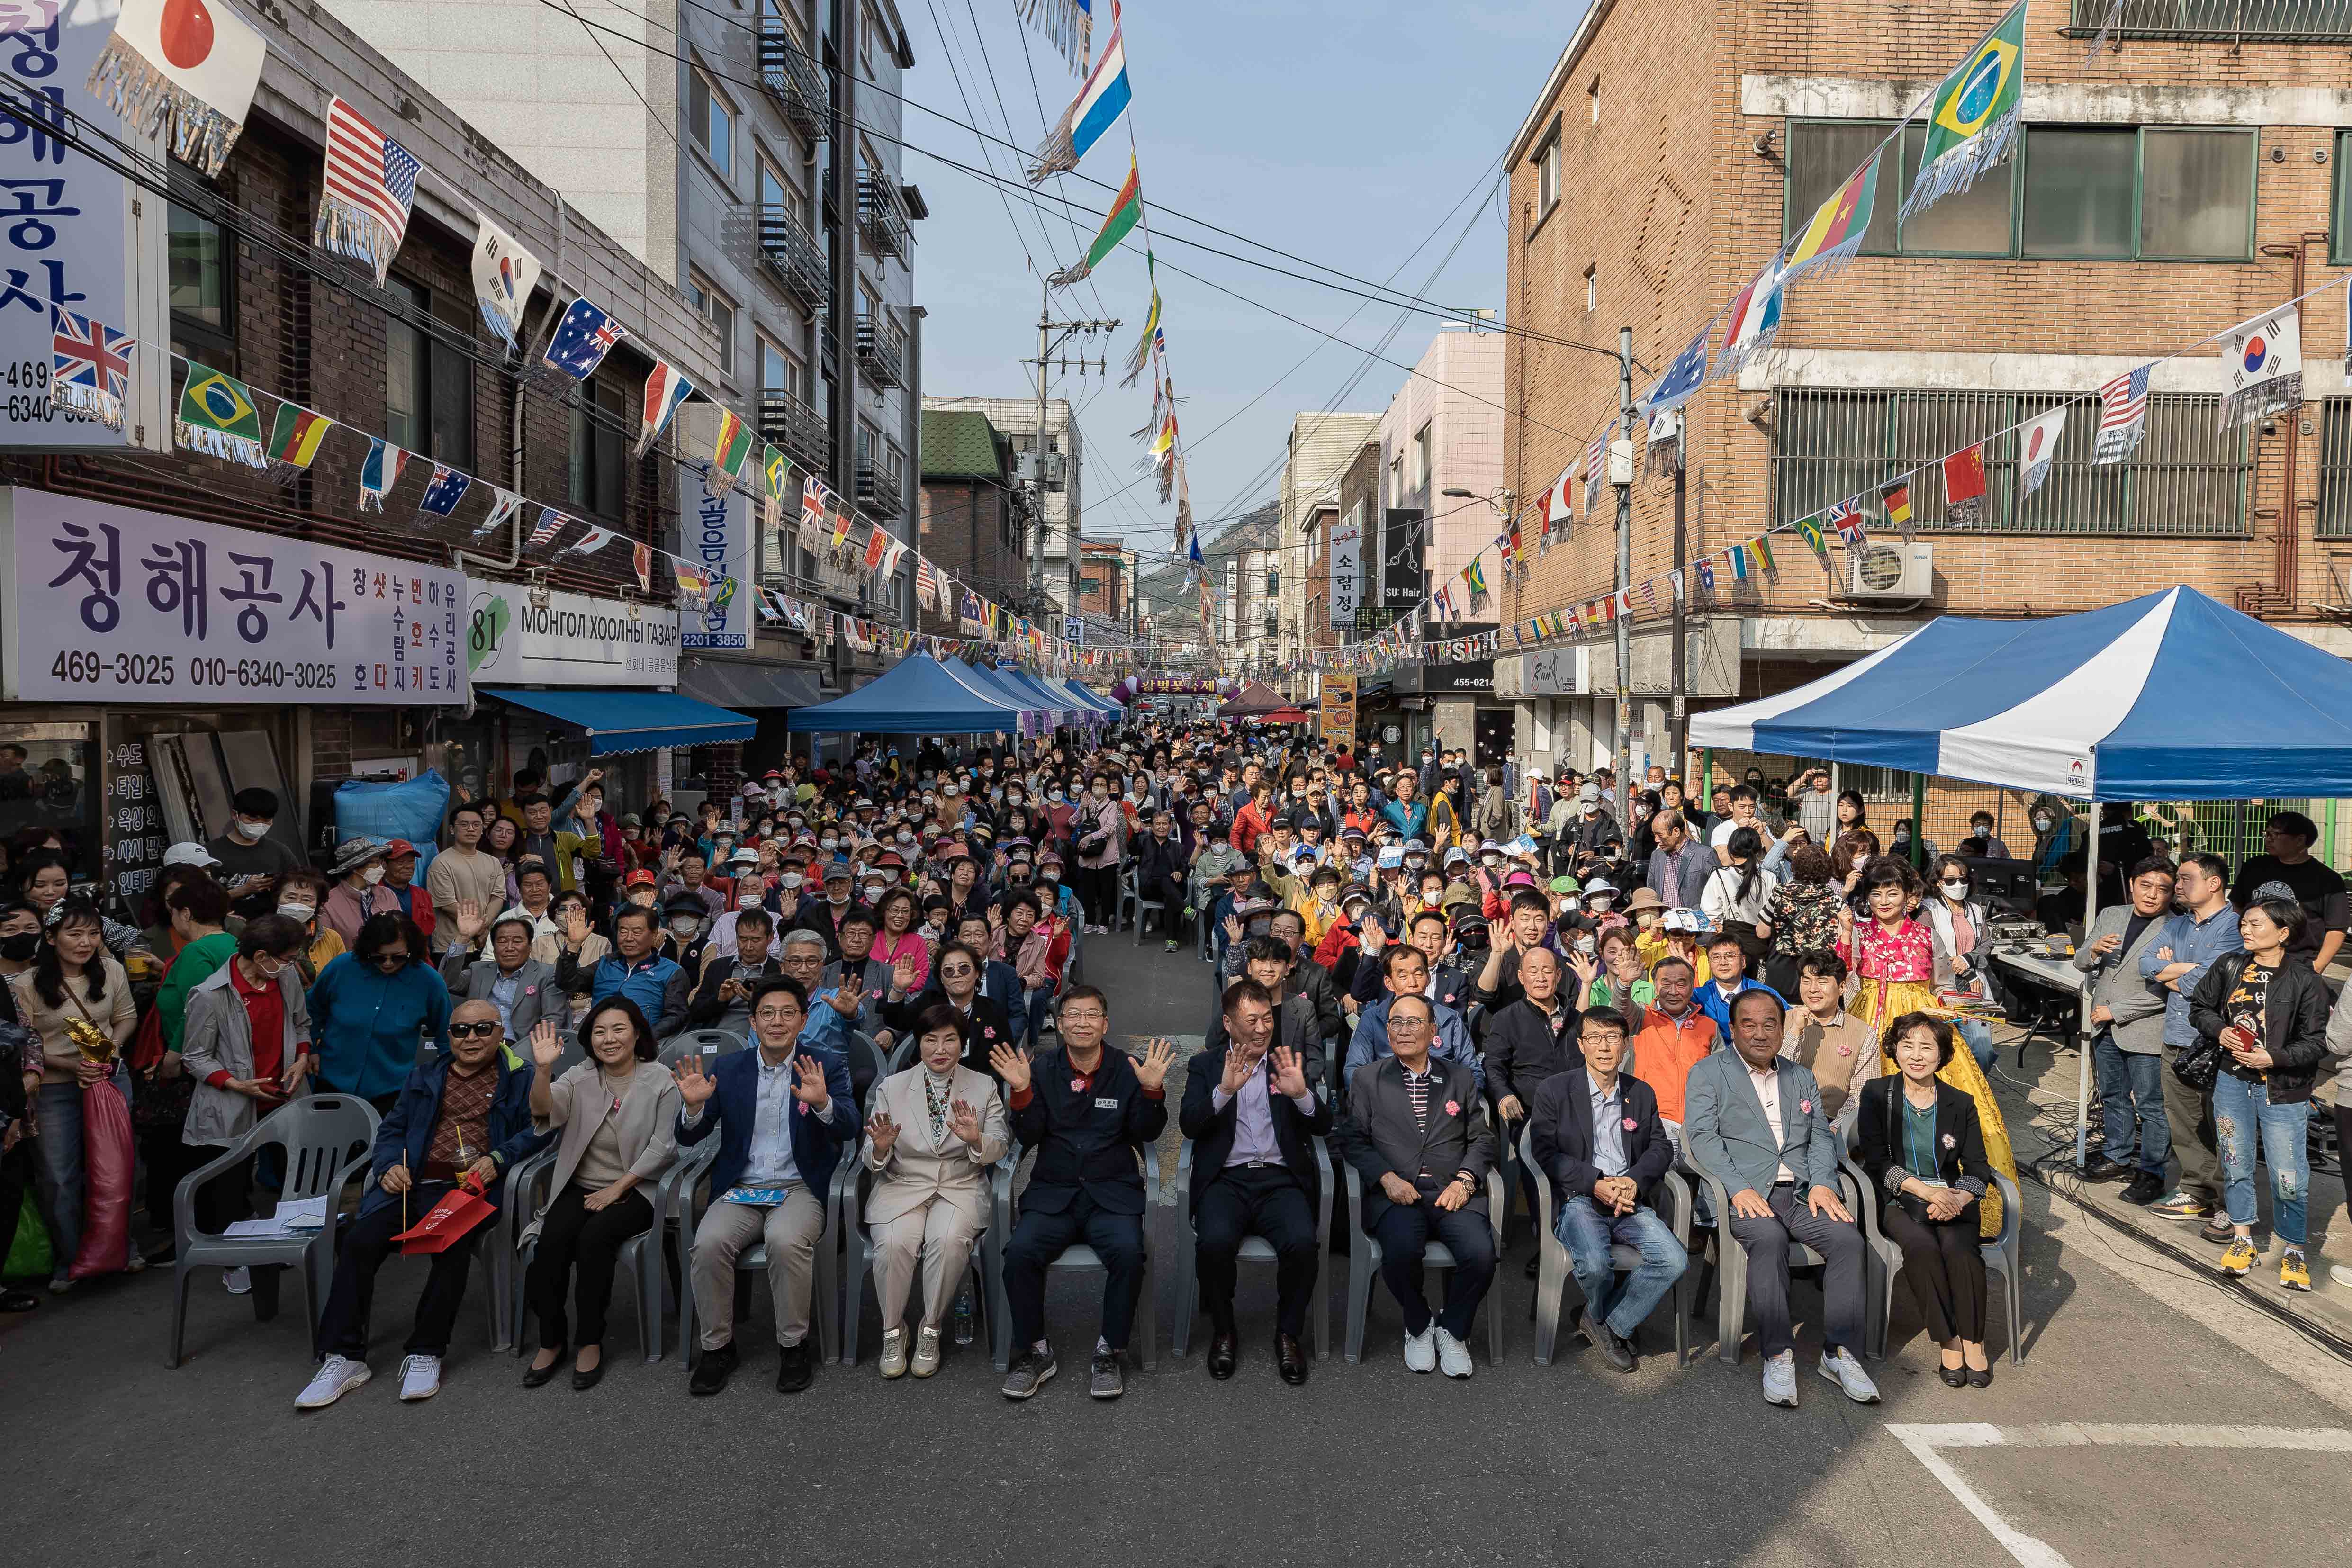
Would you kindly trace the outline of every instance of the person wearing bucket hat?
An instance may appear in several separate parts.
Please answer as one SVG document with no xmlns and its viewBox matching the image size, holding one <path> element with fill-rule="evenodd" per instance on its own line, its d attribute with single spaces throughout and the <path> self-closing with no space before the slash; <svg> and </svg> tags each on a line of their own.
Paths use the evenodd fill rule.
<svg viewBox="0 0 2352 1568">
<path fill-rule="evenodd" d="M 356 835 L 341 841 L 328 868 L 333 884 L 318 915 L 322 924 L 341 935 L 347 949 L 355 946 L 360 927 L 373 914 L 404 914 L 404 900 L 383 885 L 386 873 L 387 844 L 379 838 Z"/>
</svg>

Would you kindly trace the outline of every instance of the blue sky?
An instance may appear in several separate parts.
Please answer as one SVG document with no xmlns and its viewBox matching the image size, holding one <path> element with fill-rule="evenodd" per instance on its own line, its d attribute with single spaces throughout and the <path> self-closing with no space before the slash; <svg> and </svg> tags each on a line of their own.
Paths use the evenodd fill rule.
<svg viewBox="0 0 2352 1568">
<path fill-rule="evenodd" d="M 1382 280 L 1421 245 L 1394 286 L 1448 307 L 1502 307 L 1505 249 L 1495 186 L 1501 154 L 1572 29 L 1580 8 L 1305 0 L 1271 8 L 1211 0 L 1139 0 L 1125 12 L 1134 129 L 1147 211 L 1166 207 L 1154 244 L 1195 514 L 1213 537 L 1213 517 L 1270 497 L 1292 414 L 1321 407 L 1361 372 L 1339 408 L 1379 411 L 1406 372 L 1363 356 L 1394 329 L 1384 357 L 1410 366 L 1444 318 L 1381 305 L 1176 243 L 1180 235 L 1237 252 L 1248 248 L 1180 221 L 1181 212 L 1363 279 Z M 1011 219 L 992 185 L 910 151 L 904 165 L 929 205 L 916 263 L 917 301 L 926 309 L 923 381 L 929 395 L 1033 395 L 1021 356 L 1034 355 L 1040 270 L 1068 263 L 1091 237 L 1097 218 L 1052 216 L 1011 197 Z M 898 0 L 918 64 L 905 88 L 916 101 L 1033 147 L 1071 98 L 1079 79 L 1042 35 L 1021 25 L 1006 0 Z M 1134 466 L 1142 450 L 1129 436 L 1150 418 L 1149 379 L 1121 390 L 1117 374 L 1149 307 L 1142 257 L 1123 252 L 1056 300 L 1057 316 L 1121 318 L 1119 333 L 1086 352 L 1108 357 L 1112 374 L 1054 384 L 1077 398 L 1087 461 L 1086 533 L 1125 533 L 1147 557 L 1166 549 L 1173 515 Z M 972 132 L 910 110 L 908 141 L 971 165 L 987 162 Z M 1127 136 L 1116 130 L 1093 150 L 1082 173 L 1114 186 L 1125 176 Z M 1068 198 L 1099 211 L 1110 193 L 1071 179 Z M 1171 271 L 1174 267 L 1297 319 L 1303 327 Z M 1108 0 L 1097 0 L 1097 48 L 1108 28 Z M 1012 154 L 991 146 L 998 172 L 1013 173 Z"/>
</svg>

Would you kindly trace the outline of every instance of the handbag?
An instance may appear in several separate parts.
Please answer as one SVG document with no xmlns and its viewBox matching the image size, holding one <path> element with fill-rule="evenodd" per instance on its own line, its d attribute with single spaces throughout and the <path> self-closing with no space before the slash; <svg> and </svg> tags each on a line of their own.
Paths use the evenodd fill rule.
<svg viewBox="0 0 2352 1568">
<path fill-rule="evenodd" d="M 2223 1049 L 2219 1040 L 2201 1037 L 2177 1053 L 2171 1067 L 2174 1077 L 2185 1086 L 2200 1093 L 2210 1091 L 2218 1080 L 2222 1064 Z"/>
</svg>

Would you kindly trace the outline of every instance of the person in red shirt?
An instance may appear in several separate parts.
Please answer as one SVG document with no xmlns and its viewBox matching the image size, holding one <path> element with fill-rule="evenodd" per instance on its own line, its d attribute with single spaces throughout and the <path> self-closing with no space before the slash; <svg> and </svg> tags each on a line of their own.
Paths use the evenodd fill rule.
<svg viewBox="0 0 2352 1568">
<path fill-rule="evenodd" d="M 400 900 L 404 909 L 428 941 L 433 934 L 436 910 L 428 889 L 415 880 L 420 853 L 411 841 L 395 838 L 388 844 L 385 855 L 385 874 L 383 886 Z"/>
<path fill-rule="evenodd" d="M 1253 788 L 1250 800 L 1235 813 L 1230 838 L 1234 847 L 1246 855 L 1255 856 L 1257 839 L 1271 826 L 1274 811 L 1274 792 L 1272 786 L 1262 783 Z"/>
<path fill-rule="evenodd" d="M 300 1092 L 315 1066 L 310 1021 L 297 959 L 309 941 L 301 923 L 273 913 L 250 920 L 239 934 L 237 952 L 190 992 L 182 1039 L 183 1067 L 194 1081 L 182 1141 L 193 1149 L 215 1151 L 231 1146 L 265 1115 Z M 254 1159 L 249 1156 L 195 1189 L 194 1223 L 200 1231 L 217 1235 L 234 1222 L 249 1216 Z M 226 1269 L 223 1281 L 231 1293 L 243 1294 L 252 1288 L 247 1270 Z"/>
</svg>

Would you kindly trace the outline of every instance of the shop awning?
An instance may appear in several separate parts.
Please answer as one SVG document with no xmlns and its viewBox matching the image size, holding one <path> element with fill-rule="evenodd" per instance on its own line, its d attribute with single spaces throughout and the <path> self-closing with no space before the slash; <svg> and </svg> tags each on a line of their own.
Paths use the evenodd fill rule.
<svg viewBox="0 0 2352 1568">
<path fill-rule="evenodd" d="M 814 666 L 749 662 L 688 655 L 679 669 L 679 691 L 721 707 L 740 710 L 812 707 L 825 700 L 817 669 Z"/>
<path fill-rule="evenodd" d="M 668 748 L 746 741 L 753 737 L 758 724 L 752 717 L 673 693 L 646 689 L 484 689 L 479 694 L 540 713 L 586 732 L 591 755 L 612 755 Z"/>
</svg>

